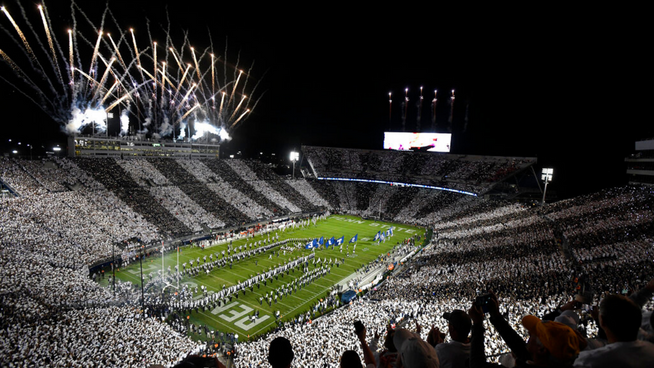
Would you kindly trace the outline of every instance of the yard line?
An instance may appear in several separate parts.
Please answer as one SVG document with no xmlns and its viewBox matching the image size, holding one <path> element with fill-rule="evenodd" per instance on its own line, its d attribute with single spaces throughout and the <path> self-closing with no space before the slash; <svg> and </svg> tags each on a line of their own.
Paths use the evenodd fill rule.
<svg viewBox="0 0 654 368">
<path fill-rule="evenodd" d="M 325 288 L 320 291 L 320 292 L 313 294 L 313 296 L 309 298 L 305 299 L 304 303 L 300 304 L 294 308 L 290 310 L 286 313 L 288 315 L 292 313 L 294 311 L 311 301 L 313 301 L 313 297 L 320 294 L 329 289 L 330 288 Z M 253 333 L 252 335 L 256 335 L 257 334 L 261 331 L 265 329 L 263 328 L 262 328 Z"/>
</svg>

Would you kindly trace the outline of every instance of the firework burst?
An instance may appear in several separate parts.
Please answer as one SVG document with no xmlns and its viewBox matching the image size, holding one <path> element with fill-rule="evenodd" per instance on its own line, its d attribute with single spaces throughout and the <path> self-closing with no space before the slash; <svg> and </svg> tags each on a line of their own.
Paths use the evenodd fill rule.
<svg viewBox="0 0 654 368">
<path fill-rule="evenodd" d="M 237 65 L 229 65 L 224 58 L 214 54 L 212 42 L 202 50 L 192 46 L 185 32 L 181 46 L 174 45 L 169 26 L 163 29 L 163 42 L 154 41 L 149 25 L 141 32 L 133 28 L 122 28 L 108 6 L 103 11 L 101 21 L 95 25 L 75 2 L 71 3 L 71 26 L 64 35 L 65 42 L 59 42 L 45 3 L 38 4 L 33 12 L 43 26 L 33 26 L 30 22 L 30 11 L 17 2 L 14 6 L 1 6 L 5 20 L 0 22 L 0 28 L 5 35 L 0 42 L 0 55 L 6 67 L 0 78 L 20 92 L 60 124 L 67 134 L 78 134 L 82 132 L 107 133 L 108 117 L 115 114 L 120 120 L 120 135 L 139 133 L 153 138 L 225 139 L 245 121 L 259 101 L 250 97 L 257 90 L 258 82 L 252 87 L 251 66 L 247 71 Z M 10 11 L 21 14 L 21 18 L 14 18 Z M 92 30 L 88 32 L 81 32 L 82 25 Z"/>
</svg>

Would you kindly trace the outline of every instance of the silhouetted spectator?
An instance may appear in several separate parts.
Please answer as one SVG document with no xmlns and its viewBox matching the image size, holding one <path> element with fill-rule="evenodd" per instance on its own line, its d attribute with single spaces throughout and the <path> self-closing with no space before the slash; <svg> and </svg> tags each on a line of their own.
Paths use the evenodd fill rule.
<svg viewBox="0 0 654 368">
<path fill-rule="evenodd" d="M 604 297 L 600 305 L 600 324 L 606 333 L 609 345 L 596 349 L 582 352 L 575 363 L 575 367 L 654 367 L 654 344 L 645 341 L 637 340 L 642 318 L 641 308 L 628 297 L 615 294 Z"/>
<path fill-rule="evenodd" d="M 463 368 L 469 366 L 470 352 L 470 341 L 468 337 L 470 333 L 472 322 L 467 313 L 461 310 L 456 310 L 443 316 L 448 320 L 448 332 L 452 340 L 451 342 L 437 344 L 435 348 L 439 361 L 441 367 L 459 367 Z"/>
<path fill-rule="evenodd" d="M 273 368 L 289 368 L 294 357 L 293 349 L 289 340 L 283 337 L 276 337 L 270 344 L 268 357 L 268 361 Z"/>
<path fill-rule="evenodd" d="M 397 364 L 398 367 L 413 368 L 439 368 L 439 361 L 436 352 L 432 346 L 425 341 L 421 339 L 419 335 L 404 329 L 398 329 L 395 333 L 393 340 L 396 347 L 399 353 Z"/>
</svg>

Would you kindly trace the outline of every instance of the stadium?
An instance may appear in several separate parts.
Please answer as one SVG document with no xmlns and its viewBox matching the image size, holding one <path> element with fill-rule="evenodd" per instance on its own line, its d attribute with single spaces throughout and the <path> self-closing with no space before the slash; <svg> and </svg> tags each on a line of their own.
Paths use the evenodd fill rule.
<svg viewBox="0 0 654 368">
<path fill-rule="evenodd" d="M 0 360 L 1 366 L 106 367 L 362 367 L 418 367 L 547 366 L 594 366 L 598 358 L 615 365 L 650 366 L 654 360 L 652 313 L 654 306 L 654 200 L 651 127 L 641 128 L 618 159 L 620 166 L 598 174 L 596 166 L 606 152 L 593 151 L 595 160 L 561 154 L 581 176 L 596 175 L 572 191 L 556 180 L 571 169 L 550 156 L 513 146 L 495 150 L 472 144 L 488 138 L 473 135 L 475 119 L 486 111 L 456 102 L 474 98 L 471 92 L 434 92 L 431 106 L 415 93 L 381 100 L 382 118 L 375 120 L 376 135 L 315 125 L 306 133 L 302 124 L 276 135 L 260 124 L 270 110 L 255 71 L 221 59 L 210 40 L 205 51 L 191 47 L 185 34 L 180 47 L 169 28 L 164 28 L 165 47 L 136 36 L 140 31 L 123 27 L 120 34 L 97 33 L 117 25 L 117 14 L 106 8 L 97 26 L 75 1 L 70 9 L 78 22 L 62 42 L 50 36 L 56 6 L 29 9 L 19 3 L 3 6 L 5 39 L 0 50 L 4 60 L 1 78 L 49 118 L 33 128 L 3 132 L 0 162 L 0 301 L 2 317 Z M 628 345 L 633 350 L 619 350 L 602 358 L 601 351 Z M 632 325 L 637 316 L 635 332 L 625 333 L 615 325 Z M 48 128 L 57 131 L 55 146 L 49 140 Z M 81 19 L 93 25 L 95 33 L 85 31 Z M 611 314 L 609 302 L 621 313 Z"/>
</svg>

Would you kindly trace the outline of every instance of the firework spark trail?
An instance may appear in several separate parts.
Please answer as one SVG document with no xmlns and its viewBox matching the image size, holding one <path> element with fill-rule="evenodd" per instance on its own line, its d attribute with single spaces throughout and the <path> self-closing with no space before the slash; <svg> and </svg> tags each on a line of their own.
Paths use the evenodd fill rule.
<svg viewBox="0 0 654 368">
<path fill-rule="evenodd" d="M 177 124 L 181 122 L 185 118 L 196 109 L 200 107 L 200 104 L 197 104 L 190 109 L 185 114 L 180 117 L 176 123 Z"/>
<path fill-rule="evenodd" d="M 234 117 L 241 106 L 243 102 L 247 97 L 248 96 L 243 95 L 241 99 L 241 100 L 238 105 L 234 110 L 230 117 L 230 120 Z"/>
<path fill-rule="evenodd" d="M 418 109 L 417 118 L 416 131 L 419 132 L 421 131 L 421 117 L 422 113 L 423 95 L 423 88 L 421 85 L 420 90 L 420 95 L 419 100 L 417 105 Z"/>
<path fill-rule="evenodd" d="M 6 8 L 1 8 L 17 32 L 10 32 L 0 25 L 29 61 L 33 70 L 24 70 L 1 49 L 0 55 L 18 80 L 25 84 L 19 91 L 60 122 L 68 133 L 75 133 L 88 126 L 106 131 L 106 113 L 119 106 L 126 108 L 119 113 L 121 123 L 120 134 L 129 131 L 129 115 L 138 117 L 139 131 L 156 136 L 170 134 L 183 124 L 189 128 L 189 135 L 196 139 L 204 132 L 218 135 L 223 139 L 229 136 L 227 129 L 236 127 L 256 106 L 260 99 L 253 100 L 246 95 L 253 66 L 246 72 L 239 68 L 240 52 L 236 65 L 230 65 L 234 73 L 230 82 L 227 70 L 229 64 L 213 53 L 212 44 L 201 52 L 190 46 L 188 32 L 184 31 L 183 45 L 175 49 L 170 31 L 170 22 L 164 32 L 166 43 L 161 45 L 152 41 L 149 24 L 147 30 L 151 46 L 140 50 L 134 28 L 118 32 L 118 39 L 105 31 L 105 18 L 112 20 L 117 28 L 121 28 L 109 8 L 105 6 L 99 26 L 95 25 L 73 0 L 70 6 L 72 25 L 68 31 L 68 50 L 62 49 L 57 39 L 46 6 L 38 6 L 38 12 L 44 28 L 39 36 L 27 19 L 27 14 L 23 11 L 24 22 L 32 32 L 52 69 L 47 74 L 39 62 L 40 52 L 35 53 L 19 24 L 24 24 L 12 18 Z M 77 16 L 87 21 L 98 37 L 90 40 L 78 29 Z M 223 75 L 219 78 L 215 64 L 220 60 L 223 64 Z M 89 64 L 82 63 L 82 56 L 90 54 L 87 50 L 92 50 Z M 186 58 L 192 58 L 193 65 L 183 60 L 186 47 L 190 50 Z M 216 96 L 221 93 L 220 109 L 216 111 Z M 106 82 L 111 74 L 115 79 L 109 87 Z M 164 47 L 165 57 L 159 54 L 158 46 Z M 16 86 L 12 81 L 0 75 L 9 85 Z M 171 54 L 175 63 L 167 63 Z M 55 93 L 56 85 L 64 93 Z M 195 123 L 185 122 L 191 116 Z M 214 124 L 215 128 L 209 128 L 204 124 Z M 43 89 L 47 84 L 51 89 Z M 67 74 L 65 83 L 63 73 Z M 241 96 L 237 104 L 237 95 Z"/>
<path fill-rule="evenodd" d="M 249 108 L 248 110 L 247 110 L 241 114 L 241 115 L 230 127 L 230 131 L 232 128 L 233 130 L 236 125 L 244 116 L 250 112 Z"/>
<path fill-rule="evenodd" d="M 188 64 L 186 69 L 185 69 L 183 74 L 179 82 L 177 87 L 175 88 L 176 92 L 174 96 L 173 95 L 173 100 L 176 100 L 178 96 L 183 83 L 189 70 L 190 70 L 191 66 L 192 65 Z"/>
<path fill-rule="evenodd" d="M 449 120 L 450 128 L 453 120 L 453 113 L 455 97 L 455 93 L 454 89 L 452 89 L 451 94 L 450 113 Z"/>
<path fill-rule="evenodd" d="M 220 106 L 219 113 L 219 117 L 222 114 L 224 103 L 226 95 L 226 94 L 223 90 L 222 94 Z"/>
<path fill-rule="evenodd" d="M 67 67 L 66 65 L 65 50 L 64 50 L 56 37 L 53 37 L 52 24 L 51 17 L 50 19 L 48 8 L 42 0 L 41 4 L 43 13 L 45 17 L 54 49 L 53 53 L 53 57 L 51 61 L 55 68 L 58 78 L 60 85 L 61 91 L 61 95 L 66 99 L 67 103 L 70 103 L 68 92 L 67 85 L 64 81 L 64 74 L 66 74 L 65 68 Z M 59 67 L 61 63 L 62 67 Z M 34 35 L 36 36 L 38 40 L 38 36 Z"/>
<path fill-rule="evenodd" d="M 52 61 L 54 65 L 55 70 L 60 83 L 62 85 L 64 84 L 63 79 L 59 65 L 57 56 L 55 50 L 53 40 L 51 34 L 50 23 L 49 18 L 46 17 L 45 9 L 45 4 L 43 4 L 38 6 L 39 11 L 41 15 L 42 20 L 48 43 L 50 50 L 52 54 Z"/>
<path fill-rule="evenodd" d="M 206 96 L 212 96 L 213 96 L 213 92 L 209 95 L 209 90 L 205 91 L 204 87 L 202 82 L 209 76 L 210 70 L 208 69 L 201 71 L 200 65 L 196 63 L 196 68 L 198 80 L 198 85 L 202 87 L 202 88 L 199 87 L 198 89 L 206 101 L 210 98 Z M 208 49 L 204 49 L 203 53 L 196 59 L 200 62 L 207 57 L 208 53 Z M 195 53 L 193 55 L 195 58 Z"/>
<path fill-rule="evenodd" d="M 214 68 L 215 64 L 214 58 L 214 54 L 212 52 L 211 57 L 211 74 L 212 94 L 212 99 L 215 98 L 215 72 Z M 214 102 L 214 106 L 213 106 L 215 109 L 215 99 Z"/>
<path fill-rule="evenodd" d="M 91 99 L 91 103 L 92 102 L 96 100 L 101 89 L 105 85 L 106 81 L 106 80 L 112 69 L 111 68 L 112 65 L 116 59 L 112 58 L 107 64 L 103 57 L 101 59 L 105 64 L 106 68 L 104 73 L 102 77 L 98 83 L 96 88 Z"/>
<path fill-rule="evenodd" d="M 161 94 L 160 105 L 160 109 L 163 109 L 165 102 L 165 90 L 166 78 L 167 66 L 166 62 L 162 62 L 162 69 L 159 71 L 161 75 Z M 156 78 L 156 74 L 155 72 L 155 76 Z"/>
<path fill-rule="evenodd" d="M 140 68 L 141 64 L 140 59 L 140 55 L 136 41 L 133 28 L 130 28 L 130 31 L 132 38 L 134 49 L 134 53 L 136 57 L 137 63 L 137 64 Z"/>
<path fill-rule="evenodd" d="M 197 86 L 198 85 L 194 83 L 188 90 L 187 92 L 180 103 L 175 112 L 178 112 L 180 108 L 184 106 L 183 103 L 187 101 L 189 96 L 192 92 Z"/>
<path fill-rule="evenodd" d="M 98 52 L 103 33 L 101 29 L 98 33 L 98 37 L 96 42 L 92 56 L 89 71 L 88 75 L 89 74 L 93 74 L 93 72 L 98 54 Z"/>
<path fill-rule="evenodd" d="M 155 76 L 147 71 L 146 69 L 140 66 L 138 68 L 144 73 L 152 79 L 153 83 L 157 83 Z M 154 91 L 157 88 L 153 88 Z"/>
<path fill-rule="evenodd" d="M 10 58 L 4 51 L 0 49 L 0 55 L 4 60 L 14 71 L 21 79 L 33 89 L 36 91 L 40 98 L 45 96 L 42 90 L 38 88 L 37 84 L 35 84 L 25 72 Z"/>
<path fill-rule="evenodd" d="M 432 101 L 432 130 L 435 131 L 436 127 L 436 116 L 437 96 L 437 90 L 434 90 L 434 97 Z"/>
<path fill-rule="evenodd" d="M 3 5 L 0 9 L 0 10 L 5 13 L 5 14 L 14 27 L 16 31 L 21 39 L 24 45 L 25 49 L 28 53 L 31 59 L 35 62 L 37 61 L 36 57 L 26 38 L 24 34 L 18 25 L 13 18 L 9 13 Z"/>
<path fill-rule="evenodd" d="M 0 55 L 11 68 L 17 73 L 21 73 L 21 75 L 24 75 L 24 73 L 22 73 L 22 71 L 13 61 L 4 51 L 0 49 Z"/>
<path fill-rule="evenodd" d="M 239 69 L 239 73 L 235 83 L 232 90 L 229 101 L 228 100 L 228 105 L 230 105 L 233 98 L 235 94 L 238 84 L 243 73 L 243 71 Z"/>
<path fill-rule="evenodd" d="M 95 74 L 93 72 L 97 55 L 97 49 L 101 40 L 105 19 L 109 11 L 107 3 L 103 11 L 99 27 L 96 27 L 93 23 L 77 4 L 73 0 L 71 3 L 71 10 L 77 9 L 77 11 L 98 34 L 98 38 L 92 56 L 88 74 L 91 75 Z M 73 18 L 74 26 L 72 31 L 73 37 L 73 42 L 75 49 L 78 65 L 77 70 L 81 71 L 83 65 L 80 58 L 80 53 L 78 49 L 77 36 L 77 27 L 76 18 L 73 12 Z M 90 92 L 88 87 L 94 84 L 90 83 L 82 86 L 80 90 L 82 93 L 86 93 Z M 90 46 L 93 46 L 92 42 L 81 34 L 80 35 L 81 39 Z M 70 68 L 74 67 L 71 63 Z"/>
<path fill-rule="evenodd" d="M 117 56 L 121 62 L 120 64 L 123 68 L 123 74 L 121 74 L 116 70 L 111 72 L 116 76 L 121 76 L 116 78 L 118 78 L 122 86 L 127 90 L 131 87 L 129 87 L 124 84 L 129 83 L 132 87 L 137 85 L 136 79 L 128 72 L 134 67 L 134 65 L 137 61 L 136 59 L 132 59 L 132 61 L 128 64 L 126 64 L 120 52 L 120 47 L 123 43 L 128 49 L 131 54 L 132 50 L 126 37 L 127 32 L 124 32 L 119 39 L 118 44 L 116 44 L 109 34 L 108 35 L 114 49 L 114 57 Z"/>
<path fill-rule="evenodd" d="M 178 66 L 179 70 L 183 70 L 183 68 L 175 50 L 173 47 L 170 47 L 169 49 L 175 60 Z"/>
<path fill-rule="evenodd" d="M 246 78 L 244 83 L 243 84 L 243 91 L 245 91 L 247 87 L 250 80 L 250 76 L 252 75 L 252 71 L 254 67 L 254 61 L 246 73 Z M 257 89 L 258 85 L 258 81 L 256 85 L 255 83 L 255 86 L 252 91 L 254 93 Z M 248 107 L 250 103 L 251 99 L 248 99 L 248 102 L 246 103 L 246 107 Z"/>
<path fill-rule="evenodd" d="M 69 30 L 69 32 L 72 36 L 72 41 L 70 42 L 71 48 L 73 48 L 77 56 L 76 61 L 77 59 L 77 65 L 82 65 L 80 57 L 80 53 L 78 52 L 77 45 L 78 45 L 77 38 L 77 19 L 75 16 L 75 12 L 77 8 L 79 14 L 85 14 L 77 6 L 74 1 L 71 1 L 71 12 L 73 24 L 72 29 Z M 69 66 L 69 68 L 73 68 L 75 65 L 71 59 Z M 71 55 L 73 54 L 71 51 Z"/>
<path fill-rule="evenodd" d="M 237 124 L 240 121 L 244 118 L 246 114 L 248 114 L 255 109 L 263 95 L 258 98 L 255 101 L 253 106 L 245 111 L 230 127 L 229 133 L 233 134 L 234 133 L 236 128 L 238 127 Z M 256 85 L 253 91 L 256 90 Z"/>
<path fill-rule="evenodd" d="M 131 95 L 138 90 L 136 88 L 131 91 L 127 93 L 117 100 L 107 107 L 105 110 L 107 112 L 111 111 L 112 109 L 118 105 L 124 100 L 128 98 L 132 99 L 131 98 Z"/>
<path fill-rule="evenodd" d="M 69 38 L 69 60 L 70 78 L 70 82 L 71 88 L 73 88 L 75 75 L 73 66 L 74 64 L 74 50 L 73 43 L 72 30 L 68 30 Z"/>
<path fill-rule="evenodd" d="M 197 60 L 194 47 L 189 48 L 191 49 L 192 56 L 195 66 L 198 79 L 198 86 L 201 82 L 202 78 L 199 65 L 198 64 L 198 60 Z"/>
<path fill-rule="evenodd" d="M 127 67 L 120 52 L 118 47 L 111 36 L 110 33 L 107 33 L 107 35 L 114 49 L 115 53 L 117 57 L 124 69 L 127 69 Z"/>
<path fill-rule="evenodd" d="M 135 60 L 137 64 L 137 68 L 135 68 L 139 71 L 141 78 L 141 82 L 145 82 L 145 78 L 143 75 L 143 71 L 144 69 L 142 67 L 140 58 L 141 54 L 139 51 L 136 40 L 133 27 L 132 29 L 131 27 L 129 31 L 130 31 L 133 43 L 133 48 L 134 46 L 133 52 L 135 56 Z"/>
<path fill-rule="evenodd" d="M 111 94 L 112 92 L 119 84 L 118 80 L 116 80 L 113 85 L 109 88 L 103 97 L 100 103 L 103 104 L 106 100 Z"/>
<path fill-rule="evenodd" d="M 30 64 L 34 70 L 39 76 L 38 80 L 45 80 L 51 92 L 51 96 L 56 96 L 57 94 L 55 86 L 52 83 L 46 76 L 47 74 L 43 66 L 34 53 L 25 36 L 21 29 L 10 14 L 6 8 L 2 5 L 1 9 L 6 15 L 14 27 L 15 30 L 24 45 L 21 49 L 28 57 Z M 19 1 L 17 5 L 24 19 L 25 23 L 32 32 L 32 33 L 36 39 L 37 43 L 45 53 L 47 55 L 45 48 L 38 37 L 37 33 L 26 18 L 25 10 Z M 42 95 L 40 99 L 54 105 L 53 99 L 47 97 L 42 88 L 34 88 L 39 90 Z M 13 39 L 16 44 L 19 44 L 11 34 L 2 27 L 9 36 L 9 37 Z"/>
</svg>

